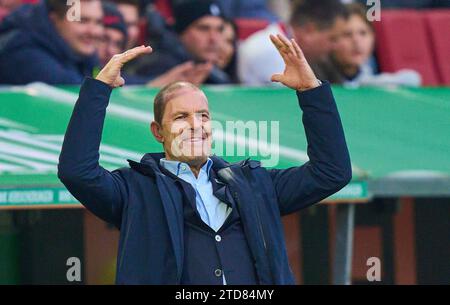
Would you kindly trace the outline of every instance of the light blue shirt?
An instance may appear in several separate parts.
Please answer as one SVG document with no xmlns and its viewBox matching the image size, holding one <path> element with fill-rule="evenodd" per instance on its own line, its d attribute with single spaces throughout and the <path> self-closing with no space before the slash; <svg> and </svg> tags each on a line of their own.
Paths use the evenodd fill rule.
<svg viewBox="0 0 450 305">
<path fill-rule="evenodd" d="M 188 164 L 182 162 L 163 159 L 160 160 L 160 165 L 178 177 L 189 183 L 195 191 L 196 195 L 196 206 L 202 221 L 210 227 L 216 232 L 218 231 L 225 221 L 232 209 L 213 195 L 213 188 L 209 176 L 213 162 L 209 157 L 206 163 L 204 164 L 199 172 L 198 177 L 195 177 Z"/>
</svg>

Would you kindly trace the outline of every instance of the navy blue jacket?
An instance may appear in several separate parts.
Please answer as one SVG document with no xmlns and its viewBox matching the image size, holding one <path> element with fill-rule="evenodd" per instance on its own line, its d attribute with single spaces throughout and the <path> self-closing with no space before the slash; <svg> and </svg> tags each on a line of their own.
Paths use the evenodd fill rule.
<svg viewBox="0 0 450 305">
<path fill-rule="evenodd" d="M 25 5 L 20 8 L 5 18 L 0 25 L 0 84 L 25 84 L 36 81 L 52 84 L 81 84 L 85 76 L 92 76 L 94 67 L 98 65 L 97 56 L 84 57 L 76 54 L 59 34 L 49 19 L 47 8 L 44 1 L 36 5 Z"/>
<path fill-rule="evenodd" d="M 93 213 L 105 221 L 112 223 L 120 229 L 120 240 L 118 253 L 116 282 L 120 284 L 180 284 L 183 267 L 183 198 L 173 179 L 161 172 L 158 161 L 164 154 L 145 154 L 140 162 L 129 160 L 130 167 L 121 168 L 111 172 L 99 166 L 99 148 L 106 109 L 111 91 L 108 85 L 93 79 L 86 79 L 83 84 L 65 135 L 58 166 L 58 176 L 70 192 Z M 320 87 L 297 94 L 303 113 L 303 121 L 308 143 L 307 151 L 310 160 L 301 166 L 284 169 L 268 169 L 261 167 L 258 161 L 248 159 L 240 162 L 231 164 L 216 156 L 212 156 L 213 164 L 212 169 L 221 182 L 228 184 L 238 207 L 245 234 L 253 259 L 260 284 L 293 284 L 294 280 L 288 263 L 281 216 L 292 213 L 316 203 L 341 189 L 351 180 L 351 165 L 339 114 L 329 84 L 325 83 Z"/>
</svg>

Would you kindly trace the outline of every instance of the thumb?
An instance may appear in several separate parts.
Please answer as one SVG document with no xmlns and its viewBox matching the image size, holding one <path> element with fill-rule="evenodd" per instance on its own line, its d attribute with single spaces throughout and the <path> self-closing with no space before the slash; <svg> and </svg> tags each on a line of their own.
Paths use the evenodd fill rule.
<svg viewBox="0 0 450 305">
<path fill-rule="evenodd" d="M 114 87 L 121 87 L 125 85 L 125 81 L 123 77 L 119 76 L 116 80 L 115 85 L 114 83 Z"/>
<path fill-rule="evenodd" d="M 176 74 L 182 74 L 192 69 L 193 69 L 194 65 L 192 61 L 188 61 L 188 62 L 183 63 L 176 66 L 172 69 L 172 73 L 173 72 Z"/>
<path fill-rule="evenodd" d="M 274 82 L 281 82 L 283 77 L 283 75 L 281 74 L 273 74 L 271 78 L 271 81 Z"/>
</svg>

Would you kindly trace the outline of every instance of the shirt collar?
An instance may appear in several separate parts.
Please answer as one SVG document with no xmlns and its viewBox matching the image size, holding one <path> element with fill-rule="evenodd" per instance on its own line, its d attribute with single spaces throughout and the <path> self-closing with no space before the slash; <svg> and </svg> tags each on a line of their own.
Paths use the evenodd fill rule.
<svg viewBox="0 0 450 305">
<path fill-rule="evenodd" d="M 172 160 L 168 160 L 165 158 L 161 158 L 160 161 L 160 165 L 178 177 L 182 178 L 186 176 L 186 175 L 195 177 L 190 168 L 188 164 L 183 162 Z M 210 171 L 213 164 L 213 163 L 212 159 L 208 157 L 207 161 L 206 162 L 202 167 L 197 178 L 200 179 L 204 176 L 205 178 L 209 179 Z"/>
</svg>

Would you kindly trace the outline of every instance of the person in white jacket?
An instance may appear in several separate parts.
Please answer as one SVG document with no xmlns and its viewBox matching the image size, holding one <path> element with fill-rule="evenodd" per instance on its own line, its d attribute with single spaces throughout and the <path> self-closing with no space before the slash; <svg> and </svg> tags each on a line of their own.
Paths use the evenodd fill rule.
<svg viewBox="0 0 450 305">
<path fill-rule="evenodd" d="M 295 39 L 302 46 L 305 56 L 316 74 L 318 78 L 331 80 L 327 74 L 322 72 L 322 65 L 326 62 L 333 47 L 336 39 L 335 35 L 340 27 L 344 24 L 346 17 L 346 11 L 344 5 L 338 0 L 333 0 L 311 1 L 307 0 L 296 4 L 292 7 L 291 17 L 288 24 L 280 23 L 273 23 L 264 29 L 255 33 L 240 44 L 238 51 L 238 75 L 241 82 L 247 85 L 264 85 L 269 83 L 271 75 L 283 69 L 284 64 L 277 51 L 266 39 L 270 34 L 274 35 L 281 34 Z"/>
</svg>

